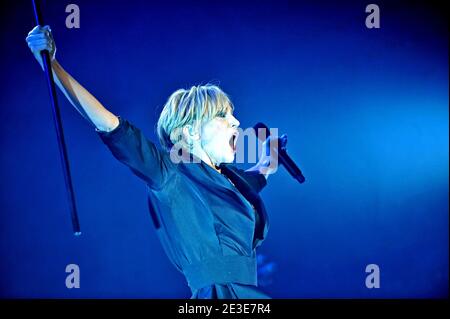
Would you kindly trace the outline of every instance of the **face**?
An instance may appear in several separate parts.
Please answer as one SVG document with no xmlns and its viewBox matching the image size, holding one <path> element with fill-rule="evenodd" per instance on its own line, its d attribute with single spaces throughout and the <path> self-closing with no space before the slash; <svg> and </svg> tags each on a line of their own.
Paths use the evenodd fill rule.
<svg viewBox="0 0 450 319">
<path fill-rule="evenodd" d="M 236 142 L 238 135 L 238 127 L 241 123 L 229 112 L 224 114 L 220 114 L 203 125 L 201 129 L 201 144 L 203 151 L 207 153 L 207 154 L 214 164 L 218 165 L 222 163 L 229 163 L 233 162 L 236 150 Z"/>
</svg>

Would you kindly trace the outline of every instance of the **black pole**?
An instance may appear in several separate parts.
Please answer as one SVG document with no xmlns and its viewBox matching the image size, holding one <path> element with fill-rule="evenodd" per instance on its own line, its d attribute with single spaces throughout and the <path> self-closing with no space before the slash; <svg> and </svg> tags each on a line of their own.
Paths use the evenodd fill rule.
<svg viewBox="0 0 450 319">
<path fill-rule="evenodd" d="M 51 99 L 51 103 L 54 122 L 57 135 L 65 182 L 70 208 L 71 218 L 74 235 L 79 236 L 81 233 L 78 217 L 75 200 L 74 190 L 72 184 L 70 169 L 64 136 L 59 106 L 57 99 L 56 88 L 51 67 L 51 63 L 49 53 L 46 49 L 41 52 L 45 74 L 46 75 L 47 83 Z M 35 18 L 37 25 L 43 26 L 44 24 L 40 6 L 40 0 L 32 0 L 33 4 Z"/>
</svg>

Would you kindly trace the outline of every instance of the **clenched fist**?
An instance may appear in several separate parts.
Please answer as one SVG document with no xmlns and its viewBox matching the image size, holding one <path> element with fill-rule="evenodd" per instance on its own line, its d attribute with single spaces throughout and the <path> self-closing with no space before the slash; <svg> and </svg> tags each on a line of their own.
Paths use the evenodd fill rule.
<svg viewBox="0 0 450 319">
<path fill-rule="evenodd" d="M 50 28 L 47 24 L 46 26 L 37 26 L 32 29 L 28 34 L 26 41 L 29 47 L 36 59 L 43 69 L 43 63 L 41 55 L 41 51 L 46 50 L 49 52 L 50 57 L 51 61 L 55 59 L 56 49 L 55 43 Z"/>
</svg>

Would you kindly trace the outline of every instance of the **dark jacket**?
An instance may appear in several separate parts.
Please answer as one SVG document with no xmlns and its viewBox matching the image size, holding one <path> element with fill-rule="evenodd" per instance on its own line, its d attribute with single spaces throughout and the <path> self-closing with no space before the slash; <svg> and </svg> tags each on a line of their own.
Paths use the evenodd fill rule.
<svg viewBox="0 0 450 319">
<path fill-rule="evenodd" d="M 258 194 L 266 184 L 266 178 L 258 173 L 241 170 L 230 164 L 221 165 L 221 174 L 202 161 L 195 163 L 174 163 L 171 157 L 172 153 L 161 150 L 145 137 L 141 131 L 124 118 L 119 118 L 119 126 L 110 132 L 97 132 L 102 140 L 106 144 L 117 159 L 126 165 L 147 184 L 148 189 L 150 213 L 160 240 L 168 256 L 177 269 L 184 274 L 190 287 L 193 291 L 209 285 L 221 283 L 235 283 L 257 286 L 256 259 L 255 248 L 259 246 L 265 238 L 268 228 L 268 218 L 263 204 Z"/>
</svg>

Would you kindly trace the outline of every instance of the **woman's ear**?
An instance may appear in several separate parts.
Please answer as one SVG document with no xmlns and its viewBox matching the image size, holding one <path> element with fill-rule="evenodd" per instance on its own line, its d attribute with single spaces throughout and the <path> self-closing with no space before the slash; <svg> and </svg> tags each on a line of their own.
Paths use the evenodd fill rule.
<svg viewBox="0 0 450 319">
<path fill-rule="evenodd" d="M 193 125 L 189 124 L 188 124 L 183 127 L 183 134 L 185 137 L 186 138 L 192 140 L 198 140 L 200 137 L 198 131 Z"/>
</svg>

